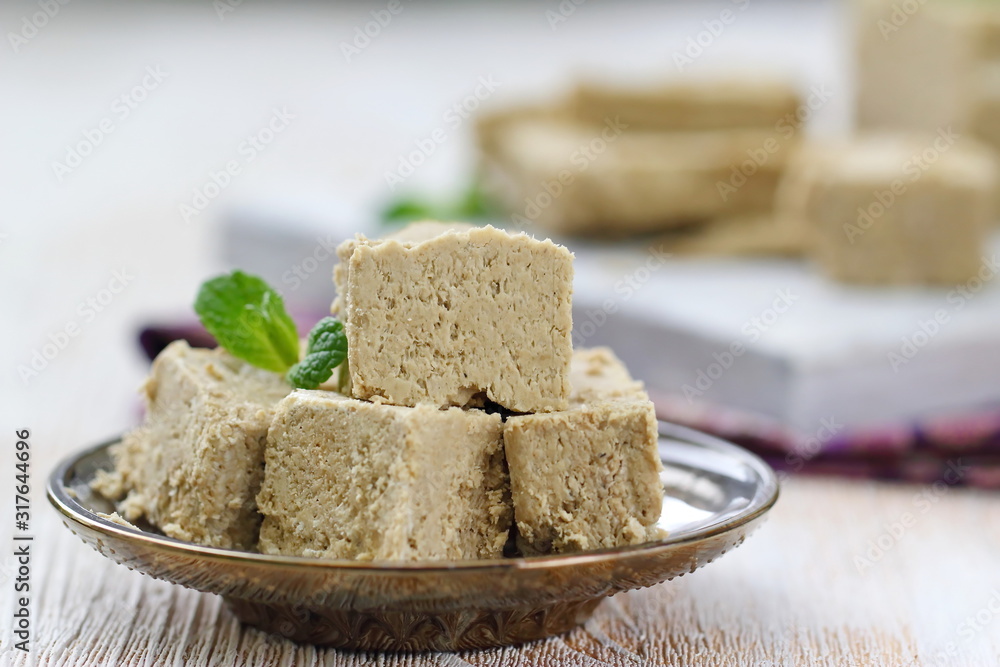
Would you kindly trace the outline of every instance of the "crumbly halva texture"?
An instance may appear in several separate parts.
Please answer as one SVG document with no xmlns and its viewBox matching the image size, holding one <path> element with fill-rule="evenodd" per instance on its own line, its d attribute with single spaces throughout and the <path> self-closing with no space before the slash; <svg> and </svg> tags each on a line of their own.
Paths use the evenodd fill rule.
<svg viewBox="0 0 1000 667">
<path fill-rule="evenodd" d="M 118 510 L 129 523 L 143 518 L 171 537 L 208 546 L 249 550 L 256 543 L 260 521 L 255 499 L 263 477 L 264 445 L 275 406 L 291 389 L 279 375 L 253 367 L 221 350 L 192 349 L 185 341 L 173 342 L 157 357 L 143 389 L 147 405 L 145 423 L 126 435 L 113 452 L 116 470 L 97 479 L 96 489 L 112 499 L 121 499 Z"/>
<path fill-rule="evenodd" d="M 377 239 L 370 239 L 360 234 L 341 243 L 337 248 L 338 263 L 334 267 L 334 283 L 337 292 L 330 311 L 334 315 L 340 315 L 345 307 L 345 294 L 347 289 L 351 258 L 357 246 L 377 244 L 386 241 L 396 241 L 407 246 L 429 240 L 449 232 L 465 232 L 475 228 L 472 224 L 456 222 L 449 223 L 429 220 L 410 223 L 401 229 Z"/>
<path fill-rule="evenodd" d="M 778 197 L 778 214 L 787 218 L 800 218 L 812 236 L 809 249 L 822 270 L 830 277 L 845 282 L 867 284 L 956 284 L 973 278 L 981 269 L 982 255 L 995 201 L 999 170 L 992 154 L 973 140 L 942 131 L 934 135 L 870 135 L 848 143 L 819 146 L 798 154 Z M 933 161 L 923 157 L 929 148 L 934 154 Z"/>
<path fill-rule="evenodd" d="M 419 223 L 396 239 L 371 240 L 360 236 L 338 247 L 339 264 L 335 271 L 338 295 L 332 310 L 343 320 L 347 337 L 351 396 L 403 406 L 426 404 L 437 407 L 481 405 L 486 398 L 514 412 L 542 412 L 566 408 L 569 392 L 568 372 L 571 352 L 573 256 L 565 247 L 521 233 L 511 234 L 491 227 L 473 228 Z"/>
<path fill-rule="evenodd" d="M 898 18 L 899 7 L 895 0 L 854 0 L 859 17 L 857 42 L 857 116 L 859 127 L 864 130 L 927 131 L 950 125 L 964 134 L 973 127 L 966 125 L 974 116 L 976 107 L 989 84 L 988 73 L 1000 60 L 1000 6 L 986 2 L 931 2 L 917 14 L 907 16 L 906 30 L 893 31 L 889 40 L 884 28 Z"/>
<path fill-rule="evenodd" d="M 483 154 L 484 188 L 504 203 L 505 207 L 525 220 L 561 234 L 617 236 L 669 229 L 720 216 L 738 216 L 769 213 L 791 145 L 798 143 L 796 137 L 776 132 L 773 127 L 667 132 L 633 129 L 613 117 L 601 126 L 592 127 L 550 118 L 520 120 L 493 129 L 492 150 Z M 759 163 L 752 160 L 750 154 L 758 155 Z"/>
<path fill-rule="evenodd" d="M 666 81 L 638 87 L 592 83 L 580 83 L 566 98 L 546 105 L 526 106 L 488 111 L 477 118 L 476 131 L 481 157 L 482 189 L 504 206 L 520 224 L 533 224 L 561 234 L 596 236 L 622 236 L 687 227 L 723 216 L 738 236 L 737 223 L 770 214 L 789 148 L 798 144 L 800 97 L 788 82 L 764 79 L 739 81 L 721 79 L 713 81 Z"/>
<path fill-rule="evenodd" d="M 321 390 L 296 390 L 280 403 L 268 437 L 265 479 L 257 501 L 264 516 L 259 547 L 262 553 L 342 559 L 407 561 L 501 558 L 512 518 L 500 416 L 473 409 L 393 406 L 362 401 Z"/>
<path fill-rule="evenodd" d="M 864 131 L 919 132 L 932 133 L 942 128 L 950 128 L 963 137 L 974 138 L 988 145 L 1000 157 L 1000 4 L 988 2 L 921 2 L 920 12 L 906 14 L 906 29 L 899 29 L 900 5 L 896 0 L 854 0 L 858 31 L 856 41 L 856 114 L 858 127 Z M 998 187 L 995 204 L 1000 211 L 1000 191 Z"/>
<path fill-rule="evenodd" d="M 656 524 L 661 514 L 663 489 L 659 475 L 661 468 L 655 412 L 641 382 L 634 381 L 622 363 L 606 347 L 575 352 L 571 372 L 571 408 L 562 412 L 509 417 L 505 425 L 504 436 L 519 547 L 526 556 L 607 548 L 645 542 L 662 535 Z"/>
<path fill-rule="evenodd" d="M 139 528 L 122 517 L 116 511 L 109 514 L 97 512 L 97 516 L 110 522 L 118 525 L 136 530 L 140 530 Z"/>
<path fill-rule="evenodd" d="M 714 256 L 773 255 L 795 257 L 805 255 L 810 237 L 807 230 L 800 219 L 768 214 L 752 216 L 739 216 L 732 218 L 719 218 L 662 233 L 652 237 L 649 246 L 652 251 L 664 254 L 683 256 Z"/>
<path fill-rule="evenodd" d="M 723 80 L 682 79 L 655 85 L 629 87 L 592 82 L 580 83 L 572 93 L 569 105 L 577 121 L 599 124 L 608 118 L 618 117 L 633 130 L 690 131 L 749 128 L 757 128 L 775 131 L 782 121 L 795 122 L 795 114 L 801 101 L 794 87 L 787 82 L 767 79 Z"/>
</svg>

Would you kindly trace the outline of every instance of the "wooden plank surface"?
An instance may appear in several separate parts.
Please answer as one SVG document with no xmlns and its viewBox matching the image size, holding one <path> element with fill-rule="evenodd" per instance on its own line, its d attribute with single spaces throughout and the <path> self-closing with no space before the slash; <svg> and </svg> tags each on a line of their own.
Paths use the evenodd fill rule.
<svg viewBox="0 0 1000 667">
<path fill-rule="evenodd" d="M 299 646 L 239 625 L 218 597 L 191 591 L 125 570 L 93 552 L 62 527 L 53 511 L 38 511 L 36 522 L 34 659 L 40 664 L 385 665 L 735 665 L 995 664 L 1000 652 L 1000 575 L 996 563 L 1000 502 L 986 493 L 969 491 L 948 491 L 923 515 L 915 498 L 922 489 L 871 483 L 793 480 L 785 485 L 784 496 L 767 524 L 742 547 L 698 572 L 652 588 L 605 600 L 589 623 L 566 636 L 519 648 L 448 655 L 400 656 L 349 653 Z M 917 518 L 880 557 L 868 551 L 905 511 Z M 2 654 L 14 664 L 32 664 L 29 658 L 4 648 Z"/>
</svg>

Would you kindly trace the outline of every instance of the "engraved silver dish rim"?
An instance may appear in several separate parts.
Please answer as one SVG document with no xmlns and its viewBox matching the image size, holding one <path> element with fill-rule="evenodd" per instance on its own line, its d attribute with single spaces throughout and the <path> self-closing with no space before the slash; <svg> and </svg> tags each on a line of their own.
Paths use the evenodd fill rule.
<svg viewBox="0 0 1000 667">
<path fill-rule="evenodd" d="M 746 507 L 733 515 L 721 518 L 696 531 L 636 545 L 568 554 L 483 560 L 394 562 L 390 561 L 362 561 L 273 555 L 204 546 L 121 525 L 99 516 L 85 507 L 75 498 L 68 484 L 71 474 L 79 462 L 98 451 L 119 442 L 121 438 L 115 438 L 66 457 L 58 464 L 49 477 L 47 485 L 47 497 L 54 507 L 67 518 L 90 529 L 125 541 L 140 542 L 161 550 L 212 561 L 238 561 L 261 565 L 271 564 L 294 568 L 317 568 L 346 569 L 384 573 L 426 571 L 524 570 L 552 568 L 614 560 L 639 553 L 671 549 L 683 544 L 697 542 L 755 521 L 769 510 L 777 501 L 779 494 L 778 479 L 773 469 L 758 456 L 728 441 L 680 425 L 659 421 L 659 436 L 696 445 L 736 461 L 751 470 L 758 477 L 757 491 Z"/>
</svg>

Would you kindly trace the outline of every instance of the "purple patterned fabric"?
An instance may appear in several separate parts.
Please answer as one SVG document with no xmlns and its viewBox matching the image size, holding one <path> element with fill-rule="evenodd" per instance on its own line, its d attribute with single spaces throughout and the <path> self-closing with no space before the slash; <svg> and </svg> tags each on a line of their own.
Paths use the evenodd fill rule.
<svg viewBox="0 0 1000 667">
<path fill-rule="evenodd" d="M 1000 488 L 1000 412 L 962 413 L 935 417 L 915 422 L 860 429 L 840 428 L 829 438 L 798 434 L 767 418 L 719 406 L 690 404 L 683 396 L 653 395 L 659 418 L 713 434 L 741 445 L 759 455 L 778 471 L 857 478 L 876 478 L 928 484 L 964 485 L 995 489 Z"/>
</svg>

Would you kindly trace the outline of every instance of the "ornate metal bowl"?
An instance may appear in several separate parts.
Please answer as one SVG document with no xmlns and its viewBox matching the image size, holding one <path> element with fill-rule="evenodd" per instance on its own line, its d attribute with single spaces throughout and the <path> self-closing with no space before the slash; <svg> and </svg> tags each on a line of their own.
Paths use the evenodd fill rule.
<svg viewBox="0 0 1000 667">
<path fill-rule="evenodd" d="M 89 485 L 97 470 L 111 468 L 107 442 L 66 459 L 54 470 L 48 485 L 48 499 L 62 513 L 64 525 L 101 554 L 131 569 L 193 589 L 222 595 L 242 622 L 296 641 L 343 648 L 378 650 L 457 650 L 518 644 L 565 632 L 585 621 L 603 598 L 625 591 L 657 584 L 697 569 L 742 543 L 777 500 L 778 488 L 774 472 L 759 458 L 734 445 L 685 428 L 660 423 L 660 452 L 663 462 L 664 507 L 659 526 L 670 532 L 667 538 L 642 545 L 568 555 L 483 561 L 431 562 L 363 562 L 284 557 L 206 547 L 114 523 L 97 515 L 114 511 L 111 503 L 93 492 Z"/>
</svg>

